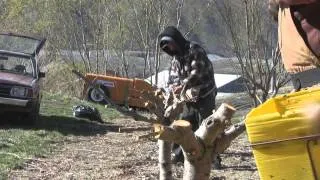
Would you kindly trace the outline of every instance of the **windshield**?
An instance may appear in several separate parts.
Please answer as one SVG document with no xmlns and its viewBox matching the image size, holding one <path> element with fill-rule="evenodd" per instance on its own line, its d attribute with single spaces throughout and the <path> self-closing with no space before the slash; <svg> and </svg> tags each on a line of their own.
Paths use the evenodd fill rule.
<svg viewBox="0 0 320 180">
<path fill-rule="evenodd" d="M 25 58 L 9 56 L 4 56 L 0 55 L 0 72 L 5 72 L 19 74 L 26 76 L 32 76 L 35 74 L 34 71 L 32 60 L 31 58 Z"/>
<path fill-rule="evenodd" d="M 30 38 L 11 35 L 0 34 L 0 50 L 16 52 L 28 54 L 32 54 L 34 53 L 41 42 L 42 41 Z"/>
</svg>

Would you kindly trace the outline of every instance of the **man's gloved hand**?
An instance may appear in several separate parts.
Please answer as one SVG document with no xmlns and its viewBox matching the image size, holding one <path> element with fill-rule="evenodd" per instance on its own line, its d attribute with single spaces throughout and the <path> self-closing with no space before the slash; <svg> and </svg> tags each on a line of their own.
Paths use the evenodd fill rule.
<svg viewBox="0 0 320 180">
<path fill-rule="evenodd" d="M 196 102 L 198 100 L 200 91 L 200 88 L 191 88 L 187 90 L 184 96 L 185 100 L 189 102 Z"/>
<path fill-rule="evenodd" d="M 174 95 L 175 94 L 180 94 L 182 90 L 183 86 L 181 85 L 177 85 L 179 86 L 174 86 L 172 87 Z"/>
</svg>

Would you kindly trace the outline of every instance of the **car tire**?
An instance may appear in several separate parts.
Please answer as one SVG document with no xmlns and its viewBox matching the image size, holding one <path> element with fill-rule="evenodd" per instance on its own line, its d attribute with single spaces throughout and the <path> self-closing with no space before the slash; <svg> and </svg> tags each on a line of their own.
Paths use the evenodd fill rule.
<svg viewBox="0 0 320 180">
<path fill-rule="evenodd" d="M 30 124 L 28 125 L 33 125 L 37 123 L 39 120 L 39 116 L 40 104 L 38 103 L 28 115 L 27 115 L 25 123 Z"/>
<path fill-rule="evenodd" d="M 107 102 L 102 95 L 99 94 L 95 88 L 90 88 L 88 91 L 87 95 L 87 99 L 92 102 L 102 104 L 108 104 Z M 104 92 L 105 96 L 110 97 L 110 94 L 108 88 L 104 86 L 100 86 L 99 89 L 100 89 Z"/>
</svg>

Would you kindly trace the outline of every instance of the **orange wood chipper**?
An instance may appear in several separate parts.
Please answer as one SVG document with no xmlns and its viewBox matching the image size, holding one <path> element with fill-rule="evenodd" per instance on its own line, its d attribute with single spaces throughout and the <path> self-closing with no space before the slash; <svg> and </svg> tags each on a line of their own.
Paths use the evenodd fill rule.
<svg viewBox="0 0 320 180">
<path fill-rule="evenodd" d="M 104 92 L 106 96 L 112 100 L 115 104 L 128 106 L 138 108 L 144 108 L 145 100 L 141 98 L 141 92 L 148 90 L 154 90 L 155 88 L 149 83 L 141 79 L 133 78 L 133 79 L 114 76 L 87 73 L 85 76 L 86 79 L 98 85 L 100 89 Z M 98 91 L 98 90 L 92 87 L 86 82 L 84 85 L 83 93 L 83 97 L 88 100 L 94 102 L 98 103 L 107 104 L 104 98 Z"/>
</svg>

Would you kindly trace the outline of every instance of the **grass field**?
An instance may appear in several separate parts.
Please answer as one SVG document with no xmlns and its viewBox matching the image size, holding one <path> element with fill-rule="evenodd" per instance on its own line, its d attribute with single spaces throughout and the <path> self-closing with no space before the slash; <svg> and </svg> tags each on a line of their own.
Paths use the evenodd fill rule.
<svg viewBox="0 0 320 180">
<path fill-rule="evenodd" d="M 66 97 L 59 95 L 53 95 L 48 93 L 44 93 L 41 106 L 41 116 L 39 121 L 34 126 L 20 125 L 16 121 L 16 117 L 9 117 L 6 115 L 2 115 L 1 120 L 2 122 L 0 128 L 0 177 L 5 177 L 10 169 L 15 168 L 23 167 L 24 163 L 35 157 L 46 157 L 54 150 L 60 148 L 64 141 L 66 136 L 89 136 L 95 134 L 106 132 L 110 126 L 107 127 L 103 124 L 98 123 L 85 120 L 77 119 L 72 116 L 72 106 L 82 104 L 91 105 L 97 107 L 107 124 L 111 123 L 112 119 L 119 117 L 119 113 L 111 109 L 105 108 L 103 106 L 95 105 L 85 102 L 75 98 Z"/>
</svg>

